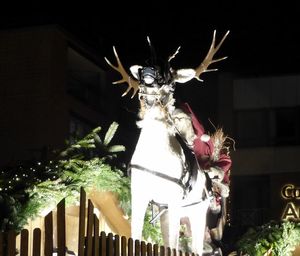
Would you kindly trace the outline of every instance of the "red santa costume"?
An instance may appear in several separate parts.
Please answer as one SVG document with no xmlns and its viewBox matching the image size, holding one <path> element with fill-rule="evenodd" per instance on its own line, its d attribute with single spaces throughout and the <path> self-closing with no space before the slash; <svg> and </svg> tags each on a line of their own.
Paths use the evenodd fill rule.
<svg viewBox="0 0 300 256">
<path fill-rule="evenodd" d="M 226 139 L 221 129 L 216 131 L 212 136 L 207 135 L 203 126 L 197 118 L 188 103 L 183 103 L 182 109 L 190 116 L 196 137 L 193 144 L 193 150 L 198 162 L 201 169 L 207 172 L 212 181 L 213 186 L 212 190 L 214 197 L 214 202 L 212 203 L 211 210 L 219 211 L 222 197 L 225 198 L 229 196 L 229 180 L 230 170 L 232 163 L 229 153 L 228 148 L 223 145 Z"/>
</svg>

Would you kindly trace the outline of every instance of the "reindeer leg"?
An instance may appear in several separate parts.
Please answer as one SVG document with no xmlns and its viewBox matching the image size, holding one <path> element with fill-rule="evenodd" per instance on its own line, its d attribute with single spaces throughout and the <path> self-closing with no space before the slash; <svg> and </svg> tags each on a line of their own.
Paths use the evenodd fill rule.
<svg viewBox="0 0 300 256">
<path fill-rule="evenodd" d="M 148 199 L 144 197 L 137 191 L 138 192 L 133 193 L 132 196 L 132 205 L 131 224 L 131 237 L 135 240 L 142 240 L 142 234 L 144 221 L 145 213 L 146 212 L 149 201 Z"/>
<path fill-rule="evenodd" d="M 192 235 L 192 252 L 199 254 L 197 255 L 202 255 L 203 251 L 204 239 L 205 235 L 206 221 L 207 210 L 209 205 L 209 200 L 206 200 L 195 206 L 191 208 L 190 213 L 189 219 L 190 219 Z"/>
<path fill-rule="evenodd" d="M 171 247 L 169 248 L 174 249 L 178 250 L 179 233 L 180 229 L 180 205 L 178 204 L 169 204 L 168 209 L 161 217 L 161 228 L 165 247 Z"/>
</svg>

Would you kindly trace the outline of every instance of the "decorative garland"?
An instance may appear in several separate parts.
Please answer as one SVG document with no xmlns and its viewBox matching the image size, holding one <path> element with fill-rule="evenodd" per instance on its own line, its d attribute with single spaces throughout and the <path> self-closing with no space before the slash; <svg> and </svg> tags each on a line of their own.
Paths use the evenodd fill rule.
<svg viewBox="0 0 300 256">
<path fill-rule="evenodd" d="M 296 246 L 300 244 L 300 223 L 295 223 L 291 221 L 287 221 L 279 222 L 272 221 L 268 223 L 258 227 L 249 229 L 241 238 L 237 243 L 238 252 L 243 256 L 283 256 L 291 256 L 296 247 Z"/>
<path fill-rule="evenodd" d="M 0 205 L 3 210 L 0 215 L 1 232 L 11 229 L 18 231 L 26 224 L 27 220 L 41 214 L 47 208 L 54 208 L 61 199 L 66 198 L 67 205 L 73 203 L 79 199 L 79 191 L 81 186 L 87 190 L 94 188 L 101 190 L 109 190 L 117 194 L 122 205 L 125 209 L 129 199 L 129 183 L 128 178 L 124 176 L 122 172 L 109 164 L 109 160 L 116 156 L 115 153 L 125 150 L 124 146 L 118 145 L 111 146 L 109 145 L 118 127 L 118 123 L 112 123 L 107 132 L 103 142 L 98 134 L 102 130 L 99 126 L 83 138 L 70 145 L 67 149 L 58 154 L 57 160 L 46 163 L 37 162 L 33 167 L 27 167 L 21 166 L 1 172 L 1 184 Z M 91 155 L 96 157 L 86 157 Z"/>
<path fill-rule="evenodd" d="M 82 187 L 88 192 L 93 189 L 101 191 L 110 191 L 117 195 L 120 205 L 126 215 L 131 217 L 130 186 L 130 179 L 119 169 L 112 166 L 111 160 L 115 158 L 117 153 L 125 150 L 125 147 L 121 145 L 109 145 L 117 130 L 118 124 L 113 122 L 102 140 L 99 135 L 102 127 L 98 127 L 83 138 L 68 146 L 67 149 L 58 154 L 58 160 L 52 161 L 45 163 L 38 162 L 32 167 L 27 167 L 21 166 L 5 171 L 0 172 L 0 205 L 1 209 L 0 216 L 0 231 L 6 231 L 11 229 L 19 231 L 26 225 L 28 220 L 33 218 L 39 215 L 43 215 L 54 208 L 61 199 L 65 198 L 67 206 L 79 202 L 80 188 Z M 145 217 L 145 225 L 143 233 L 144 239 L 152 242 L 159 243 L 162 241 L 160 231 L 159 224 L 151 225 L 149 222 L 151 215 L 149 210 Z"/>
</svg>

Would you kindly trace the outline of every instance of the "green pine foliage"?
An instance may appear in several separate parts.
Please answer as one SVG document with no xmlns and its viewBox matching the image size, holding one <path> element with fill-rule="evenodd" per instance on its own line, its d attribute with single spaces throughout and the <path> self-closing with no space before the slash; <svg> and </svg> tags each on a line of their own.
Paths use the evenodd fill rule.
<svg viewBox="0 0 300 256">
<path fill-rule="evenodd" d="M 100 135 L 101 128 L 99 126 L 83 138 L 70 145 L 58 155 L 57 159 L 48 163 L 38 163 L 33 167 L 20 167 L 6 171 L 1 172 L 1 181 L 0 206 L 2 210 L 0 214 L 0 231 L 5 231 L 11 229 L 20 231 L 29 219 L 35 217 L 43 212 L 47 209 L 52 210 L 62 198 L 66 198 L 66 205 L 76 203 L 79 199 L 80 188 L 83 187 L 87 192 L 91 189 L 95 189 L 114 192 L 119 198 L 122 208 L 128 212 L 130 201 L 130 183 L 129 178 L 124 175 L 122 171 L 110 165 L 110 160 L 116 157 L 116 153 L 126 150 L 123 145 L 109 145 L 119 125 L 114 122 L 110 126 L 102 142 Z"/>
<path fill-rule="evenodd" d="M 163 245 L 163 241 L 160 226 L 160 222 L 158 221 L 152 224 L 150 222 L 152 219 L 152 215 L 150 207 L 149 206 L 145 214 L 144 225 L 143 231 L 142 235 L 144 240 L 150 243 L 155 243 L 161 245 Z"/>
<path fill-rule="evenodd" d="M 270 255 L 275 256 L 291 256 L 296 246 L 300 244 L 300 223 L 296 223 L 291 221 L 286 221 L 278 222 L 272 221 L 268 223 L 258 227 L 249 229 L 241 238 L 237 243 L 237 247 L 240 254 L 238 255 L 251 256 L 266 256 Z"/>
<path fill-rule="evenodd" d="M 0 172 L 0 184 L 2 189 L 0 193 L 0 231 L 6 231 L 11 229 L 19 231 L 26 225 L 28 220 L 34 218 L 39 215 L 43 215 L 55 208 L 59 201 L 65 198 L 67 206 L 79 202 L 80 190 L 81 186 L 88 192 L 93 189 L 100 191 L 109 191 L 115 193 L 125 214 L 130 218 L 131 214 L 130 179 L 122 171 L 111 164 L 111 161 L 116 158 L 118 152 L 124 151 L 125 147 L 121 145 L 110 145 L 118 128 L 118 123 L 112 122 L 103 139 L 100 137 L 101 127 L 96 128 L 84 137 L 68 145 L 66 149 L 57 154 L 57 159 L 46 163 L 37 163 L 33 166 L 27 167 L 20 167 Z M 161 244 L 162 240 L 160 230 L 159 223 L 153 225 L 148 222 L 152 219 L 149 208 L 145 217 L 145 226 L 143 232 L 144 239 L 152 242 Z"/>
</svg>

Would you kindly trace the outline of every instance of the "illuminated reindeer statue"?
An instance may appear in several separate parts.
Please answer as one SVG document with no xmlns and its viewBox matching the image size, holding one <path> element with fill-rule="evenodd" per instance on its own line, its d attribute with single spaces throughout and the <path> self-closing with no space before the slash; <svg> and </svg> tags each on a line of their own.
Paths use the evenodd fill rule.
<svg viewBox="0 0 300 256">
<path fill-rule="evenodd" d="M 117 63 L 116 67 L 106 58 L 108 64 L 122 75 L 122 79 L 113 84 L 128 83 L 128 88 L 122 96 L 126 95 L 133 88 L 132 98 L 138 92 L 140 106 L 138 126 L 141 130 L 137 144 L 130 163 L 131 177 L 131 201 L 132 205 L 131 226 L 131 235 L 133 239 L 141 240 L 145 213 L 150 201 L 163 206 L 167 206 L 167 211 L 161 212 L 161 222 L 164 244 L 167 247 L 178 249 L 178 244 L 181 216 L 189 216 L 192 229 L 192 250 L 202 256 L 206 214 L 210 200 L 209 196 L 205 192 L 205 174 L 198 167 L 192 176 L 181 141 L 192 150 L 195 139 L 199 139 L 195 134 L 190 116 L 180 109 L 174 106 L 175 100 L 173 96 L 176 83 L 185 83 L 194 78 L 200 81 L 200 74 L 209 71 L 208 66 L 213 63 L 227 58 L 212 59 L 227 36 L 229 31 L 225 34 L 219 44 L 215 45 L 215 30 L 212 43 L 207 55 L 201 64 L 196 69 L 183 69 L 175 70 L 170 67 L 170 62 L 175 56 L 179 50 L 169 57 L 164 66 L 157 66 L 155 61 L 146 67 L 135 65 L 130 67 L 131 77 L 125 70 L 114 47 L 113 48 Z M 153 49 L 148 37 L 149 46 Z"/>
</svg>

